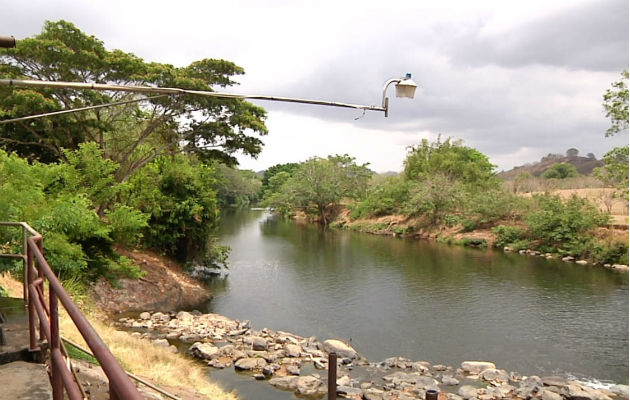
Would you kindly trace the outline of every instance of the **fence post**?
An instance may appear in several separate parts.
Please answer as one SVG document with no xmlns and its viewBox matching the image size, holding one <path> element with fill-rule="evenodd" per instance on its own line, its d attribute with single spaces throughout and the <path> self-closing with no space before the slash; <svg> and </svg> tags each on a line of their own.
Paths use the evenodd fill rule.
<svg viewBox="0 0 630 400">
<path fill-rule="evenodd" d="M 60 351 L 59 319 L 58 306 L 58 299 L 55 291 L 49 288 L 50 325 L 50 350 L 52 355 Z M 60 371 L 56 368 L 51 368 L 52 375 L 51 379 L 52 383 L 53 395 L 53 400 L 63 400 L 63 390 L 62 377 Z"/>
<path fill-rule="evenodd" d="M 45 295 L 44 274 L 43 269 L 39 265 L 39 261 L 38 259 L 37 264 L 38 279 L 41 279 L 40 283 L 41 287 L 41 291 L 43 295 Z M 43 257 L 43 237 L 39 236 L 36 243 L 40 253 Z M 44 321 L 40 320 L 39 333 L 39 339 L 42 340 L 45 338 L 44 331 Z M 49 287 L 49 293 L 52 291 Z"/>
<path fill-rule="evenodd" d="M 29 328 L 30 350 L 34 351 L 38 349 L 37 340 L 35 335 L 36 329 L 36 314 L 34 302 L 32 298 L 32 294 L 29 289 L 27 292 L 27 298 L 29 321 Z M 28 244 L 26 249 L 27 253 L 27 288 L 30 288 L 31 285 L 34 279 L 33 280 L 34 265 L 33 252 Z"/>
<path fill-rule="evenodd" d="M 328 400 L 336 400 L 337 396 L 337 386 L 336 382 L 337 378 L 337 354 L 334 352 L 330 352 L 328 360 Z"/>
<path fill-rule="evenodd" d="M 26 226 L 22 225 L 22 240 L 23 272 L 23 298 L 25 302 L 28 302 L 28 280 L 27 276 L 28 272 L 27 267 L 28 269 L 28 263 L 26 255 L 28 251 L 28 239 Z"/>
</svg>

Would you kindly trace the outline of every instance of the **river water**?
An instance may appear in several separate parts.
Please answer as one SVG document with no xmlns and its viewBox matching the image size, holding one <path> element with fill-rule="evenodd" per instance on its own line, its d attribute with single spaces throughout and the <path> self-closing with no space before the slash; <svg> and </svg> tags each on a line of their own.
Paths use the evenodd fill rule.
<svg viewBox="0 0 630 400">
<path fill-rule="evenodd" d="M 314 225 L 302 225 L 276 218 L 265 211 L 241 210 L 223 215 L 220 233 L 221 242 L 231 247 L 229 277 L 210 283 L 215 297 L 206 310 L 242 320 L 250 319 L 255 329 L 285 330 L 304 336 L 316 335 L 319 340 L 336 338 L 348 341 L 358 352 L 372 361 L 397 356 L 455 366 L 466 360 L 486 360 L 495 362 L 499 368 L 527 375 L 569 375 L 582 379 L 628 384 L 628 274 L 553 260 L 489 250 L 468 249 L 427 242 L 332 230 L 325 231 Z"/>
</svg>

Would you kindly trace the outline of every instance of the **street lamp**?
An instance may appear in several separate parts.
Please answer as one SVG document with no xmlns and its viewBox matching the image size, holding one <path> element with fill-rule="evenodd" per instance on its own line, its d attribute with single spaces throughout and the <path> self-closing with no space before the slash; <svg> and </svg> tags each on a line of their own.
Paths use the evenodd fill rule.
<svg viewBox="0 0 630 400">
<path fill-rule="evenodd" d="M 33 80 L 0 79 L 0 86 L 78 89 L 83 90 L 117 91 L 152 94 L 164 96 L 175 95 L 194 95 L 223 98 L 231 98 L 288 102 L 338 107 L 349 108 L 372 111 L 382 111 L 387 118 L 389 107 L 389 99 L 386 95 L 387 89 L 392 83 L 396 83 L 396 97 L 413 98 L 417 85 L 411 78 L 411 74 L 407 73 L 405 77 L 388 80 L 384 85 L 382 102 L 382 106 L 352 104 L 320 100 L 305 99 L 262 95 L 240 94 L 175 88 L 126 85 L 112 85 L 108 84 Z M 143 98 L 119 102 L 86 107 L 78 109 L 72 109 L 0 121 L 0 124 L 4 124 L 29 119 L 34 119 L 48 116 L 81 111 L 106 107 L 133 102 L 148 100 L 150 98 Z"/>
<path fill-rule="evenodd" d="M 404 78 L 391 79 L 386 82 L 383 88 L 382 97 L 382 107 L 386 118 L 388 115 L 389 99 L 386 95 L 387 88 L 393 83 L 396 83 L 396 97 L 403 98 L 414 98 L 415 92 L 417 85 L 411 78 L 411 73 L 407 73 Z"/>
</svg>

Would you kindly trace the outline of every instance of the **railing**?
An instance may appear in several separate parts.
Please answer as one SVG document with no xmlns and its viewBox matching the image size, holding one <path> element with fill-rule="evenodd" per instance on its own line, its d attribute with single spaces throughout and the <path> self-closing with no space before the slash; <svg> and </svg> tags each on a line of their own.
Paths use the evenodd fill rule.
<svg viewBox="0 0 630 400">
<path fill-rule="evenodd" d="M 60 301 L 94 355 L 109 380 L 109 391 L 111 400 L 143 399 L 141 395 L 107 347 L 83 314 L 75 304 L 51 269 L 43 254 L 43 236 L 24 222 L 0 222 L 0 226 L 22 227 L 23 254 L 1 254 L 0 257 L 22 259 L 24 264 L 24 298 L 28 305 L 30 344 L 30 351 L 40 351 L 39 342 L 45 338 L 49 345 L 51 362 L 51 381 L 54 400 L 62 400 L 64 388 L 70 400 L 79 400 L 83 399 L 79 386 L 66 365 L 62 354 L 59 327 L 59 303 Z M 45 295 L 45 281 L 48 281 L 48 304 Z"/>
</svg>

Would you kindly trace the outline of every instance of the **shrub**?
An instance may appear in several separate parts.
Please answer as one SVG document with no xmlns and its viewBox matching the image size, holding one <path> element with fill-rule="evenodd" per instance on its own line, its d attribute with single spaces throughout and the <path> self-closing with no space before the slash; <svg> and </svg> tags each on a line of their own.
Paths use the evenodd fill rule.
<svg viewBox="0 0 630 400">
<path fill-rule="evenodd" d="M 351 219 L 365 218 L 396 214 L 400 212 L 400 208 L 409 197 L 409 184 L 401 177 L 387 177 L 384 182 L 369 189 L 366 197 L 361 201 L 353 205 L 350 215 Z"/>
<path fill-rule="evenodd" d="M 521 228 L 514 226 L 510 226 L 500 225 L 493 228 L 492 232 L 496 235 L 497 239 L 494 245 L 496 247 L 502 248 L 506 246 L 511 246 L 516 242 L 523 239 L 525 232 Z"/>
</svg>

